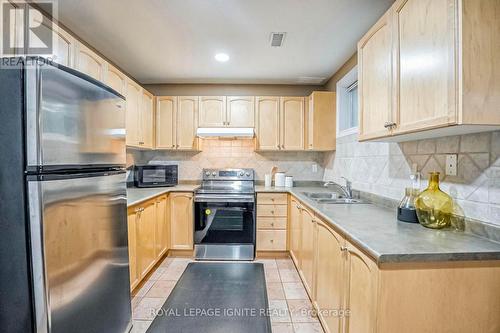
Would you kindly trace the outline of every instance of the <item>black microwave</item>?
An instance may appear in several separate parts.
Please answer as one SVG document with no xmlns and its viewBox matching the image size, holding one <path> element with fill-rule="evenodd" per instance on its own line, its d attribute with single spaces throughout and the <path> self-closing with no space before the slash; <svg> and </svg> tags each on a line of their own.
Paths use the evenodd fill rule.
<svg viewBox="0 0 500 333">
<path fill-rule="evenodd" d="M 134 166 L 134 183 L 136 187 L 155 187 L 174 186 L 178 184 L 178 165 L 145 165 L 141 166 Z"/>
</svg>

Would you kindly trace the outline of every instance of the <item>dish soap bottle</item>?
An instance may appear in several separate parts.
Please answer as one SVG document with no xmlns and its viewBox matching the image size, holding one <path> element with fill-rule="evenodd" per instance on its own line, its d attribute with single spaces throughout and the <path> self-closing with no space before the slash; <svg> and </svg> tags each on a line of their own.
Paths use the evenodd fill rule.
<svg viewBox="0 0 500 333">
<path fill-rule="evenodd" d="M 450 226 L 453 209 L 453 200 L 449 195 L 440 190 L 439 185 L 439 172 L 431 172 L 429 175 L 429 184 L 426 190 L 418 195 L 415 201 L 416 211 L 420 224 L 428 228 L 439 229 Z"/>
</svg>

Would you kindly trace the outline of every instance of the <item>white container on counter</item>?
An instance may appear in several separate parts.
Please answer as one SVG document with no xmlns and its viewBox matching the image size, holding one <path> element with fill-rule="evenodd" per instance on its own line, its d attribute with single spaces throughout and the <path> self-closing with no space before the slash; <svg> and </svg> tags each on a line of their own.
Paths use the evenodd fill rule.
<svg viewBox="0 0 500 333">
<path fill-rule="evenodd" d="M 275 174 L 275 186 L 278 187 L 285 187 L 285 173 L 283 173 L 279 172 Z"/>
<path fill-rule="evenodd" d="M 265 182 L 265 187 L 271 187 L 272 185 L 272 175 L 270 174 L 265 174 L 265 179 L 264 184 Z"/>
<path fill-rule="evenodd" d="M 291 176 L 286 176 L 285 179 L 285 187 L 293 187 L 293 177 Z"/>
</svg>

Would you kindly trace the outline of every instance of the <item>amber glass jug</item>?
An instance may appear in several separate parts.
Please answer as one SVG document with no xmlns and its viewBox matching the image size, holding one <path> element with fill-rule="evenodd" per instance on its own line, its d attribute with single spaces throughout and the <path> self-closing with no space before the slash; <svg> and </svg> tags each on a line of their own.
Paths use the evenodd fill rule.
<svg viewBox="0 0 500 333">
<path fill-rule="evenodd" d="M 415 201 L 416 212 L 420 224 L 428 228 L 439 229 L 450 226 L 453 209 L 453 200 L 449 195 L 440 190 L 439 185 L 439 172 L 433 172 L 429 174 L 429 184 L 426 190 L 425 190 L 418 195 Z"/>
</svg>

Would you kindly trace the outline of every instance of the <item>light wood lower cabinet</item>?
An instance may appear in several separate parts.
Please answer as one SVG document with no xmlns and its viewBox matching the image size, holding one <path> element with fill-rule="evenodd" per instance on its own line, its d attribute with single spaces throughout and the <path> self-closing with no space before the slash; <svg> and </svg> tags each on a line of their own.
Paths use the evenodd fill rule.
<svg viewBox="0 0 500 333">
<path fill-rule="evenodd" d="M 301 258 L 299 270 L 299 274 L 301 275 L 307 292 L 312 297 L 314 288 L 313 281 L 314 274 L 315 244 L 315 217 L 312 212 L 302 206 L 301 211 L 301 245 L 300 254 Z"/>
<path fill-rule="evenodd" d="M 137 235 L 136 230 L 137 220 L 139 217 L 139 211 L 135 209 L 130 210 L 129 208 L 128 219 L 127 217 L 128 223 L 128 238 L 129 260 L 129 267 L 130 279 L 131 291 L 135 288 L 139 282 L 139 275 L 137 271 Z"/>
<path fill-rule="evenodd" d="M 142 206 L 142 211 L 139 211 L 140 217 L 137 221 L 136 227 L 137 247 L 136 246 L 138 262 L 138 274 L 142 277 L 146 275 L 153 266 L 156 258 L 155 253 L 155 238 L 156 220 L 155 201 L 149 201 Z"/>
<path fill-rule="evenodd" d="M 334 312 L 343 309 L 343 293 L 345 282 L 344 275 L 345 267 L 345 240 L 337 233 L 320 220 L 317 220 L 317 238 L 316 259 L 316 273 L 314 299 L 314 304 L 318 310 L 318 315 L 327 328 L 329 333 L 338 333 L 342 332 L 342 324 L 341 317 Z"/>
<path fill-rule="evenodd" d="M 170 217 L 171 239 L 171 249 L 178 250 L 193 250 L 193 232 L 194 227 L 193 222 L 193 193 L 188 193 L 180 192 L 178 193 L 171 193 L 169 197 L 170 205 Z"/>
<path fill-rule="evenodd" d="M 167 194 L 159 197 L 155 199 L 156 211 L 156 228 L 155 249 L 155 253 L 156 257 L 160 257 L 164 255 L 169 247 L 170 235 L 169 214 L 168 207 Z"/>
<path fill-rule="evenodd" d="M 289 210 L 289 248 L 291 257 L 297 267 L 300 267 L 300 262 L 301 232 L 301 206 L 299 202 L 291 196 Z"/>
<path fill-rule="evenodd" d="M 287 251 L 287 214 L 288 216 L 287 194 L 279 193 L 259 193 L 257 196 L 257 226 L 256 247 L 257 251 Z"/>
<path fill-rule="evenodd" d="M 131 290 L 138 286 L 151 270 L 166 253 L 170 248 L 169 195 L 165 194 L 128 208 L 128 238 L 130 278 Z"/>
</svg>

